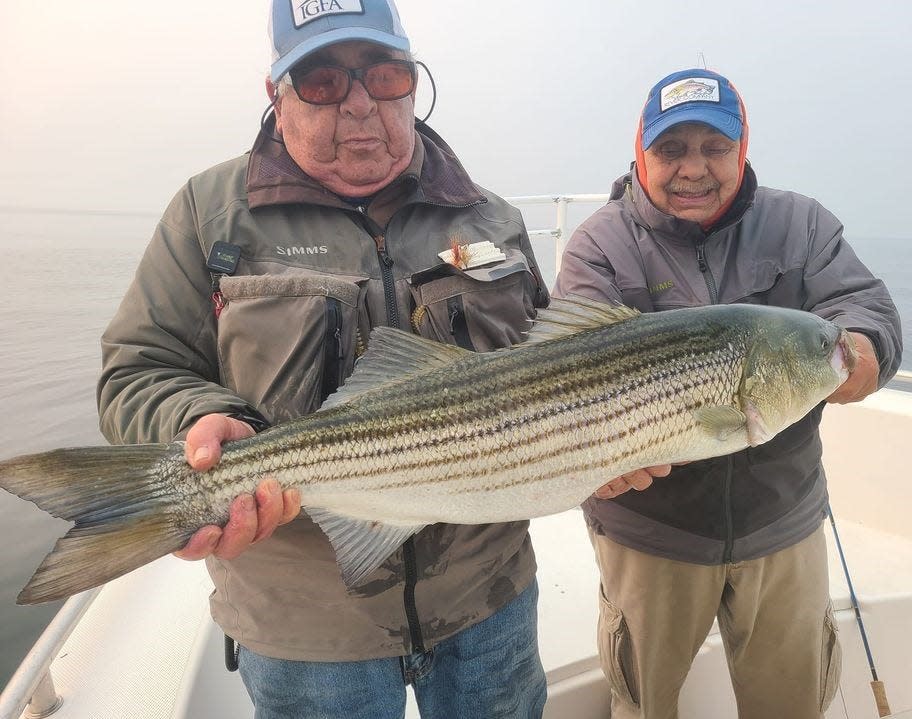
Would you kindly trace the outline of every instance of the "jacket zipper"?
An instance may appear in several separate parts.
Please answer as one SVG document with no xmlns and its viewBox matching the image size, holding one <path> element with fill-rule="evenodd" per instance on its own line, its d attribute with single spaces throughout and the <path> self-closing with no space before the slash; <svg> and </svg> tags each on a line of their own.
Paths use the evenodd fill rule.
<svg viewBox="0 0 912 719">
<path fill-rule="evenodd" d="M 455 343 L 462 348 L 474 351 L 475 349 L 470 336 L 467 324 L 467 320 L 461 296 L 452 297 L 447 300 L 447 308 L 448 312 L 450 333 L 454 338 Z"/>
<path fill-rule="evenodd" d="M 335 298 L 328 296 L 326 306 L 326 326 L 324 342 L 324 361 L 321 397 L 321 402 L 338 389 L 342 382 L 343 354 L 341 301 Z"/>
<path fill-rule="evenodd" d="M 723 554 L 723 563 L 727 564 L 732 562 L 733 546 L 733 522 L 731 500 L 731 489 L 733 470 L 733 458 L 729 455 L 727 458 L 727 467 L 725 479 L 723 483 L 723 516 L 725 531 L 725 542 Z"/>
<path fill-rule="evenodd" d="M 733 512 L 731 504 L 731 489 L 733 469 L 733 460 L 730 455 L 727 459 L 727 467 L 726 474 L 723 484 L 723 518 L 725 534 L 723 553 L 723 563 L 731 563 L 733 548 Z M 718 289 L 705 255 L 705 241 L 696 246 L 696 253 L 699 270 L 703 276 L 709 293 L 711 304 L 718 304 Z"/>
<path fill-rule="evenodd" d="M 412 650 L 414 652 L 425 652 L 423 637 L 415 599 L 415 592 L 418 576 L 414 537 L 410 537 L 403 545 L 404 579 L 403 600 L 405 613 L 407 619 Z M 374 240 L 380 265 L 387 316 L 386 325 L 399 328 L 399 314 L 392 268 L 394 263 L 386 250 L 385 236 L 382 232 L 370 230 L 371 226 L 381 229 L 366 215 L 366 207 L 361 206 L 357 208 L 364 220 L 364 223 Z"/>
<path fill-rule="evenodd" d="M 426 651 L 423 641 L 423 637 L 415 599 L 415 592 L 418 576 L 416 553 L 414 537 L 410 537 L 403 545 L 403 556 L 405 575 L 404 598 L 404 606 L 408 623 L 412 653 L 422 653 Z"/>
<path fill-rule="evenodd" d="M 385 237 L 381 227 L 367 215 L 367 207 L 363 205 L 357 207 L 357 211 L 361 217 L 363 226 L 374 240 L 381 271 L 381 277 L 384 290 L 384 294 L 387 317 L 386 326 L 400 328 L 398 305 L 396 297 L 392 267 L 394 262 L 386 250 Z"/>
<path fill-rule="evenodd" d="M 714 278 L 706 260 L 705 253 L 705 242 L 702 242 L 696 246 L 696 251 L 699 270 L 703 276 L 710 296 L 711 303 L 715 305 L 718 301 L 718 292 Z"/>
<path fill-rule="evenodd" d="M 387 325 L 398 328 L 399 326 L 399 320 L 398 303 L 396 298 L 394 281 L 392 268 L 394 263 L 392 259 L 387 252 L 385 244 L 385 237 L 382 233 L 373 237 L 377 247 L 378 256 L 380 263 L 381 271 L 387 315 Z"/>
</svg>

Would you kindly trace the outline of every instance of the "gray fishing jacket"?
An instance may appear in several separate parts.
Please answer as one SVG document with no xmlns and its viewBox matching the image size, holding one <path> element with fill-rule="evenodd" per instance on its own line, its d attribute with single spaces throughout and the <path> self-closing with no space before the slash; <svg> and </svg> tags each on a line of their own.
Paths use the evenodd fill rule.
<svg viewBox="0 0 912 719">
<path fill-rule="evenodd" d="M 871 338 L 879 361 L 881 387 L 895 374 L 902 356 L 899 317 L 885 286 L 867 270 L 844 239 L 840 222 L 816 201 L 795 193 L 759 187 L 749 165 L 734 204 L 710 231 L 659 211 L 649 200 L 633 172 L 615 182 L 610 201 L 579 227 L 567 245 L 553 295 L 580 295 L 602 301 L 617 301 L 646 312 L 721 303 L 752 303 L 807 310 Z M 680 466 L 642 492 L 631 491 L 611 500 L 590 499 L 583 508 L 593 530 L 626 546 L 666 558 L 710 565 L 762 557 L 804 539 L 819 526 L 828 502 L 818 429 L 823 403 L 768 443 L 730 455 Z"/>
<path fill-rule="evenodd" d="M 181 436 L 199 417 L 216 411 L 275 423 L 313 412 L 351 371 L 374 326 L 390 325 L 483 352 L 518 342 L 538 308 L 549 301 L 519 211 L 474 184 L 448 146 L 426 126 L 419 126 L 414 158 L 402 176 L 361 206 L 333 195 L 302 172 L 280 144 L 261 133 L 251 153 L 215 167 L 191 179 L 165 211 L 124 300 L 103 337 L 103 370 L 97 393 L 102 432 L 114 443 L 168 441 Z M 355 591 L 346 591 L 325 534 L 304 514 L 234 560 L 206 560 L 216 589 L 211 598 L 212 615 L 228 635 L 258 653 L 284 659 L 338 661 L 394 656 L 423 650 L 494 613 L 530 584 L 536 568 L 526 522 L 486 525 L 432 525 L 408 542 Z M 506 261 L 461 272 L 437 257 L 453 243 L 492 242 L 506 254 Z M 240 256 L 235 269 L 206 269 L 215 242 L 235 246 Z"/>
</svg>

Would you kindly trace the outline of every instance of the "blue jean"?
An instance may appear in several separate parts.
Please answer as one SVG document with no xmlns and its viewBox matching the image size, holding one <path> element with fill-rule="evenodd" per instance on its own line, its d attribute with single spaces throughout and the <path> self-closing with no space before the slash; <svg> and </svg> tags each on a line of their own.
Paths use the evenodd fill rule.
<svg viewBox="0 0 912 719">
<path fill-rule="evenodd" d="M 407 682 L 413 686 L 422 719 L 540 719 L 546 698 L 546 681 L 538 652 L 536 607 L 538 594 L 537 584 L 533 582 L 524 592 L 489 618 L 441 642 L 428 651 L 400 657 L 348 662 L 308 662 L 268 658 L 241 647 L 239 658 L 240 673 L 255 706 L 255 719 L 403 719 L 405 711 Z"/>
</svg>

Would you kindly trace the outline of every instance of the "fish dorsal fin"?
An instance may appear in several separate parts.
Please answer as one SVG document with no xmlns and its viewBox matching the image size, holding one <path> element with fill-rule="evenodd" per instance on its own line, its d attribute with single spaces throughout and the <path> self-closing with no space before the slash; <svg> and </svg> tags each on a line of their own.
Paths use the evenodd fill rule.
<svg viewBox="0 0 912 719">
<path fill-rule="evenodd" d="M 619 304 L 609 304 L 577 296 L 572 299 L 553 299 L 548 307 L 539 311 L 527 338 L 520 346 L 540 343 L 631 319 L 641 314 L 638 310 Z"/>
<path fill-rule="evenodd" d="M 722 405 L 720 406 L 702 407 L 694 410 L 693 415 L 698 424 L 708 433 L 720 441 L 724 441 L 734 433 L 747 427 L 747 418 L 744 413 L 731 406 Z"/>
<path fill-rule="evenodd" d="M 307 507 L 306 511 L 327 536 L 336 554 L 336 559 L 346 586 L 350 588 L 361 583 L 411 536 L 421 530 L 426 525 L 405 526 L 389 525 L 374 521 L 365 521 L 337 514 L 325 509 Z"/>
<path fill-rule="evenodd" d="M 380 326 L 372 330 L 366 352 L 356 363 L 352 374 L 338 391 L 329 396 L 321 406 L 320 411 L 334 407 L 351 401 L 365 392 L 384 384 L 401 381 L 418 374 L 449 365 L 468 354 L 469 350 L 428 339 L 394 328 Z"/>
</svg>

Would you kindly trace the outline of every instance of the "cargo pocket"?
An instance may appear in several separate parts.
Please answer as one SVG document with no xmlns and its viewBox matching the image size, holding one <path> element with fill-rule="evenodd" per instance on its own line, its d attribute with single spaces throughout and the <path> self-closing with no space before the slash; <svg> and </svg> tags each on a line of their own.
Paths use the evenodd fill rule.
<svg viewBox="0 0 912 719">
<path fill-rule="evenodd" d="M 613 693 L 623 702 L 639 707 L 639 694 L 635 659 L 632 641 L 626 622 L 620 609 L 608 600 L 600 590 L 600 614 L 598 628 L 598 648 L 602 669 Z"/>
<path fill-rule="evenodd" d="M 493 265 L 462 270 L 447 264 L 416 273 L 408 281 L 414 304 L 411 319 L 412 328 L 422 336 L 476 351 L 488 351 L 520 342 L 535 316 L 535 299 L 539 290 L 537 282 L 523 253 L 513 248 L 505 251 L 506 259 Z"/>
<path fill-rule="evenodd" d="M 821 712 L 826 710 L 834 698 L 840 680 L 842 661 L 842 652 L 838 634 L 838 628 L 833 614 L 832 605 L 828 605 L 824 621 L 822 640 L 820 683 L 821 691 L 821 701 L 820 708 Z"/>
<path fill-rule="evenodd" d="M 274 423 L 307 414 L 317 409 L 325 398 L 336 389 L 351 372 L 357 351 L 358 310 L 362 303 L 361 279 L 294 271 L 283 274 L 223 277 L 220 288 L 226 303 L 218 321 L 218 348 L 222 383 L 247 401 Z"/>
</svg>

